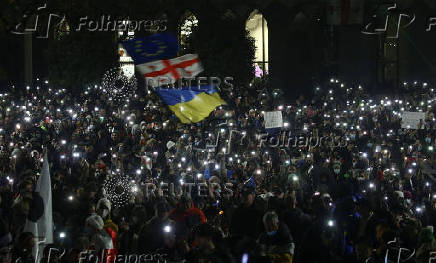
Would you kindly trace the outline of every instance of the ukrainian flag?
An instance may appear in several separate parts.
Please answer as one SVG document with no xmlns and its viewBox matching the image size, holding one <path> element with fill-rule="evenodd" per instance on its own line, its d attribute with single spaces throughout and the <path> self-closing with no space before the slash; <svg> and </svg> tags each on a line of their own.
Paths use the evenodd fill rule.
<svg viewBox="0 0 436 263">
<path fill-rule="evenodd" d="M 221 99 L 216 89 L 212 86 L 199 86 L 201 87 L 190 88 L 172 89 L 158 88 L 154 90 L 160 95 L 163 100 L 181 121 L 183 123 L 194 123 L 199 122 L 205 118 L 218 106 L 227 104 L 224 100 Z"/>
</svg>

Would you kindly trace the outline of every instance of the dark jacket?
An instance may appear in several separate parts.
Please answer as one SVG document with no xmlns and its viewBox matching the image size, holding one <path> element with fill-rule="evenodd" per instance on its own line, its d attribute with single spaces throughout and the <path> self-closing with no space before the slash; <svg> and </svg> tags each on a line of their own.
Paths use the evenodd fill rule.
<svg viewBox="0 0 436 263">
<path fill-rule="evenodd" d="M 274 254 L 283 254 L 288 253 L 292 255 L 294 254 L 294 248 L 293 239 L 288 228 L 285 223 L 280 223 L 279 228 L 274 235 L 268 235 L 267 232 L 263 232 L 258 239 L 258 243 L 268 248 L 274 247 L 274 249 L 269 251 Z"/>
<path fill-rule="evenodd" d="M 262 212 L 253 205 L 249 207 L 242 207 L 242 206 L 238 208 L 234 211 L 231 219 L 230 232 L 232 236 L 246 236 L 256 239 L 261 231 L 262 222 L 261 224 Z"/>
</svg>

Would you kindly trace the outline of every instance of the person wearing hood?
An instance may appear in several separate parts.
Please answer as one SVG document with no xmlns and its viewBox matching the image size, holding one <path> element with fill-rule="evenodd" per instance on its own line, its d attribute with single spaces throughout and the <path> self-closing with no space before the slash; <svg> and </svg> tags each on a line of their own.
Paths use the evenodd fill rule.
<svg viewBox="0 0 436 263">
<path fill-rule="evenodd" d="M 114 244 L 112 238 L 104 228 L 104 223 L 102 218 L 98 214 L 94 214 L 86 218 L 85 225 L 90 228 L 92 232 L 91 241 L 91 250 L 95 250 L 97 253 L 97 257 L 101 255 L 104 250 L 104 258 L 106 263 L 114 262 L 115 258 L 111 256 L 113 255 L 110 251 L 114 249 Z"/>
<path fill-rule="evenodd" d="M 108 251 L 108 255 L 111 257 L 115 258 L 117 253 L 117 237 L 118 227 L 111 219 L 111 205 L 110 201 L 106 198 L 102 198 L 97 202 L 96 209 L 97 214 L 104 220 L 104 224 L 103 228 L 110 236 L 112 240 L 113 244 L 113 248 L 109 250 Z"/>
</svg>

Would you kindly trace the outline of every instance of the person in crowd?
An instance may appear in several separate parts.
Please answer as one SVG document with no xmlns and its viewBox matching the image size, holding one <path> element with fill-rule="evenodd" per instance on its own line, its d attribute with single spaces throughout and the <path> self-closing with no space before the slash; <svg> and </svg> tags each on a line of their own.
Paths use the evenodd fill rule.
<svg viewBox="0 0 436 263">
<path fill-rule="evenodd" d="M 109 256 L 109 258 L 111 258 L 115 259 L 117 254 L 117 237 L 118 227 L 111 219 L 111 205 L 110 201 L 106 198 L 102 198 L 97 202 L 96 206 L 97 214 L 102 218 L 104 222 L 104 226 L 103 227 L 105 231 L 109 234 L 112 240 L 113 248 L 107 252 Z"/>
<path fill-rule="evenodd" d="M 255 191 L 252 187 L 248 187 L 242 190 L 241 197 L 241 203 L 239 207 L 234 211 L 232 215 L 230 227 L 230 231 L 231 235 L 235 237 L 246 236 L 256 239 L 260 233 L 262 228 L 261 223 L 262 212 L 256 207 L 255 200 Z"/>
<path fill-rule="evenodd" d="M 190 248 L 186 240 L 178 239 L 177 240 L 174 225 L 167 225 L 162 229 L 160 229 L 163 239 L 163 243 L 155 252 L 150 254 L 157 256 L 157 262 L 159 262 L 158 260 L 164 261 L 166 260 L 170 262 L 183 262 L 187 258 L 190 251 Z"/>
<path fill-rule="evenodd" d="M 206 222 L 206 218 L 203 212 L 199 209 L 194 207 L 190 195 L 186 194 L 187 195 L 182 196 L 179 201 L 176 208 L 170 211 L 168 216 L 171 220 L 175 221 L 176 227 L 176 232 L 178 236 L 184 236 L 188 234 L 196 225 Z"/>
<path fill-rule="evenodd" d="M 287 225 L 279 221 L 278 215 L 274 212 L 267 212 L 263 217 L 263 223 L 265 227 L 265 231 L 258 237 L 258 242 L 262 247 L 265 253 L 271 258 L 273 262 L 279 263 L 283 262 L 292 263 L 292 257 L 294 254 L 295 245 Z"/>
<path fill-rule="evenodd" d="M 294 191 L 287 199 L 288 206 L 282 213 L 281 218 L 282 222 L 286 224 L 289 230 L 291 235 L 295 241 L 296 244 L 301 244 L 302 239 L 306 228 L 310 226 L 311 222 L 311 217 L 307 214 L 302 211 L 297 205 L 296 197 Z"/>
<path fill-rule="evenodd" d="M 12 262 L 17 262 L 30 263 L 35 262 L 32 252 L 34 248 L 35 244 L 35 238 L 33 234 L 29 232 L 22 232 L 19 236 L 15 245 L 14 246 L 12 250 Z"/>
<path fill-rule="evenodd" d="M 188 261 L 196 263 L 205 262 L 211 262 L 215 263 L 222 262 L 228 262 L 232 263 L 235 262 L 228 249 L 224 247 L 220 246 L 219 241 L 220 237 L 217 236 L 217 232 L 209 223 L 204 223 L 197 226 L 194 230 L 194 238 L 193 247 L 188 256 Z"/>
<path fill-rule="evenodd" d="M 407 85 L 396 95 L 374 96 L 360 86 L 342 85 L 338 79 L 328 79 L 311 95 L 300 96 L 297 101 L 287 101 L 280 90 L 270 88 L 262 82 L 253 83 L 253 87 L 221 91 L 220 95 L 229 104 L 217 107 L 209 117 L 198 123 L 183 124 L 152 90 L 138 89 L 129 93 L 113 94 L 115 84 L 108 83 L 84 88 L 83 94 L 74 94 L 40 80 L 27 89 L 3 87 L 0 93 L 0 257 L 5 261 L 34 262 L 34 243 L 44 237 L 26 231 L 27 222 L 41 218 L 44 205 L 38 185 L 46 150 L 51 175 L 53 244 L 47 244 L 46 248 L 58 248 L 63 252 L 50 261 L 78 262 L 87 250 L 104 250 L 104 261 L 113 262 L 115 255 L 138 254 L 145 253 L 170 262 L 294 262 L 301 263 L 340 262 L 398 262 L 396 256 L 402 247 L 401 260 L 428 262 L 434 249 L 434 233 L 431 227 L 436 227 L 436 99 L 433 86 L 422 83 Z M 266 129 L 266 111 L 281 111 L 283 128 Z M 415 112 L 418 117 L 407 120 L 405 112 Z"/>
<path fill-rule="evenodd" d="M 154 207 L 155 215 L 148 221 L 143 225 L 139 234 L 137 248 L 138 246 L 138 251 L 145 253 L 150 253 L 155 251 L 159 248 L 163 247 L 164 241 L 164 230 L 170 227 L 175 225 L 175 222 L 169 218 L 169 203 L 163 202 L 156 203 Z"/>
<path fill-rule="evenodd" d="M 86 219 L 86 226 L 90 228 L 92 234 L 91 239 L 91 243 L 90 248 L 95 251 L 97 256 L 104 254 L 104 259 L 108 261 L 105 262 L 113 262 L 115 259 L 112 252 L 114 248 L 114 244 L 113 243 L 112 238 L 109 234 L 104 228 L 104 223 L 102 218 L 99 215 L 95 214 L 90 216 Z"/>
</svg>

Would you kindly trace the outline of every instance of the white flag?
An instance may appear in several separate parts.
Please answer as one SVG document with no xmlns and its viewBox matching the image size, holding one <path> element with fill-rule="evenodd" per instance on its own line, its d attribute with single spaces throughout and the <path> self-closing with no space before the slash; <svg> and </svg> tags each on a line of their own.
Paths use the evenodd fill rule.
<svg viewBox="0 0 436 263">
<path fill-rule="evenodd" d="M 136 65 L 137 70 L 145 77 L 147 84 L 153 87 L 157 87 L 171 84 L 175 83 L 178 79 L 183 78 L 192 78 L 196 76 L 204 70 L 200 62 L 197 54 L 188 54 L 183 56 L 171 59 L 154 61 L 142 64 Z"/>
<path fill-rule="evenodd" d="M 53 231 L 52 208 L 52 200 L 51 183 L 47 153 L 45 153 L 44 156 L 43 166 L 41 172 L 41 174 L 38 179 L 35 191 L 42 199 L 43 207 L 43 211 L 39 211 L 33 214 L 43 214 L 35 221 L 27 219 L 24 231 L 33 233 L 36 239 L 33 254 L 36 260 L 36 262 L 40 262 L 45 245 L 53 243 Z M 31 211 L 38 208 L 31 207 Z"/>
</svg>

